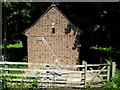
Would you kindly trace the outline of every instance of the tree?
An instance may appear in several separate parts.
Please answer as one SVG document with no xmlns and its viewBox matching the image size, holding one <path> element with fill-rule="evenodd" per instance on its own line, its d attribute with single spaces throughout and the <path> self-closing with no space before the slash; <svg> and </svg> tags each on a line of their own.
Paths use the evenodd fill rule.
<svg viewBox="0 0 120 90">
<path fill-rule="evenodd" d="M 43 12 L 48 6 L 49 3 L 36 3 L 28 2 L 24 3 L 18 2 L 6 2 L 1 3 L 3 4 L 3 22 L 4 22 L 3 25 L 6 24 L 7 34 L 7 42 L 9 43 L 13 43 L 13 41 L 19 40 L 23 40 L 21 36 L 25 30 L 27 28 L 34 23 Z M 7 15 L 4 15 L 5 14 L 4 11 L 6 8 Z M 3 29 L 3 34 L 4 32 L 4 27 Z M 42 8 L 42 7 L 46 7 L 46 8 Z M 5 16 L 7 17 L 4 17 Z"/>
<path fill-rule="evenodd" d="M 81 3 L 65 3 L 61 2 L 59 3 L 55 3 L 60 10 L 68 17 L 71 21 L 75 25 L 84 31 L 84 34 L 80 36 L 81 41 L 80 39 L 82 45 L 81 50 L 86 51 L 83 56 L 83 57 L 87 55 L 86 54 L 90 49 L 91 46 L 93 46 L 97 45 L 102 47 L 106 47 L 113 46 L 111 47 L 118 50 L 120 47 L 120 37 L 119 33 L 120 27 L 119 20 L 120 22 L 120 3 L 106 3 L 98 2 L 100 3 L 95 2 L 87 3 L 79 2 Z M 6 8 L 7 12 L 7 17 L 4 18 L 4 12 L 3 15 L 3 21 L 6 21 L 2 24 L 4 25 L 5 23 L 7 26 L 7 39 L 8 43 L 12 43 L 12 42 L 17 40 L 21 40 L 24 42 L 26 42 L 25 37 L 23 34 L 23 32 L 24 30 L 32 25 L 46 10 L 51 4 L 52 3 L 41 3 L 29 2 L 23 3 L 17 2 L 11 3 L 13 2 L 6 2 L 8 3 L 3 3 L 3 13 Z M 23 45 L 26 46 L 28 45 Z"/>
</svg>

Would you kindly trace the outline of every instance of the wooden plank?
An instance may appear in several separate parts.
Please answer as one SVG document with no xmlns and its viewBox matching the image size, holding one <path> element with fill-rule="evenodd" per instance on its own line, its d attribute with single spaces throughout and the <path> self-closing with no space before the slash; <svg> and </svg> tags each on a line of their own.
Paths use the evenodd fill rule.
<svg viewBox="0 0 120 90">
<path fill-rule="evenodd" d="M 8 68 L 8 64 L 5 64 L 5 68 Z M 4 72 L 7 74 L 10 72 L 7 70 Z"/>
<path fill-rule="evenodd" d="M 22 82 L 22 81 L 25 82 L 33 82 L 35 80 L 25 79 L 7 79 L 7 81 L 15 82 L 19 82 L 17 81 Z M 42 80 L 37 80 L 37 82 L 40 82 Z"/>
<path fill-rule="evenodd" d="M 53 78 L 57 81 L 67 81 L 65 80 L 69 77 L 63 77 L 65 76 L 60 77 L 56 76 L 58 77 L 55 76 L 55 77 L 52 75 L 27 75 L 15 74 L 3 74 L 2 76 L 11 76 L 24 77 L 33 77 L 46 78 L 52 79 Z M 1 73 L 0 75 L 1 76 Z"/>
<path fill-rule="evenodd" d="M 0 62 L 0 64 L 6 64 L 19 65 L 36 65 L 47 66 L 45 65 L 51 66 L 55 66 L 56 68 L 57 64 L 52 64 L 40 63 L 32 63 L 20 62 Z M 62 64 L 59 66 L 64 67 L 84 67 L 84 65 L 68 65 Z"/>
<path fill-rule="evenodd" d="M 0 76 L 11 76 L 24 77 L 41 77 L 38 75 L 28 75 L 22 74 L 24 75 L 18 74 L 0 74 Z"/>
<path fill-rule="evenodd" d="M 86 88 L 86 81 L 87 77 L 86 79 L 87 75 L 86 76 L 87 72 L 87 62 L 84 62 L 85 67 L 84 72 L 85 72 L 84 75 L 84 88 Z"/>
<path fill-rule="evenodd" d="M 0 76 L 12 76 L 25 77 L 46 77 L 44 76 L 48 77 L 53 76 L 55 75 L 48 75 L 50 76 L 44 75 L 37 75 L 33 74 L 32 76 L 32 74 L 28 75 L 29 74 L 0 74 Z M 69 77 L 67 76 L 61 76 L 61 78 L 64 77 Z M 77 78 L 76 76 L 75 78 Z M 82 77 L 81 76 L 81 78 L 82 78 Z"/>
<path fill-rule="evenodd" d="M 106 82 L 107 82 L 107 79 L 104 79 L 101 81 Z"/>
<path fill-rule="evenodd" d="M 107 77 L 107 73 L 106 75 L 99 75 L 97 76 L 103 77 Z"/>
<path fill-rule="evenodd" d="M 85 61 L 82 61 L 82 65 L 86 66 L 85 65 Z M 83 66 L 82 71 L 84 71 L 85 66 L 84 68 Z"/>
<path fill-rule="evenodd" d="M 42 80 L 37 80 L 38 83 L 59 83 L 62 84 L 60 83 L 69 84 L 67 83 L 69 82 L 62 80 L 64 81 L 60 81 L 54 80 L 56 81 L 52 80 L 48 80 L 40 81 Z M 21 81 L 26 82 L 33 82 L 35 80 L 25 79 L 7 79 L 7 80 L 12 82 L 16 82 L 20 81 L 21 83 Z M 80 83 L 76 82 L 72 82 L 70 83 L 68 83 L 74 85 L 75 83 L 75 85 L 84 84 L 84 82 L 78 82 Z"/>
<path fill-rule="evenodd" d="M 38 65 L 47 66 L 45 65 L 54 66 L 58 66 L 56 64 L 52 64 L 40 63 L 32 63 L 20 62 L 0 62 L 0 64 L 6 64 L 19 65 Z"/>
<path fill-rule="evenodd" d="M 110 66 L 107 66 L 107 80 L 109 83 L 110 75 Z M 111 62 L 107 61 L 108 64 L 111 64 L 109 63 Z"/>
<path fill-rule="evenodd" d="M 52 85 L 53 86 L 64 87 L 66 90 L 66 86 L 68 88 L 84 88 L 84 85 L 74 85 L 70 86 L 66 84 L 56 84 L 48 83 L 44 83 L 40 84 L 42 83 L 37 83 L 38 87 L 40 86 L 41 88 L 42 86 L 45 87 L 45 86 L 48 87 Z M 24 85 L 29 85 L 31 83 L 27 83 Z M 12 85 L 16 85 L 16 83 L 12 83 Z M 22 83 L 17 83 L 19 85 Z M 11 82 L 7 83 L 10 84 L 11 84 Z"/>
<path fill-rule="evenodd" d="M 15 65 L 13 64 L 18 65 L 38 65 L 47 66 L 45 65 L 53 66 L 57 66 L 57 64 L 53 64 L 39 63 L 33 63 L 19 62 L 0 62 L 0 64 L 11 64 Z M 69 65 L 61 64 L 61 67 L 86 67 L 83 65 Z M 87 66 L 110 66 L 112 64 L 87 64 Z"/>
<path fill-rule="evenodd" d="M 20 74 L 0 74 L 0 76 L 11 76 L 24 77 L 34 77 L 47 78 L 53 78 L 55 76 L 51 75 L 28 75 L 22 74 L 24 75 Z M 64 80 L 68 77 L 61 76 L 63 77 L 60 77 Z M 61 78 L 57 77 L 55 77 L 56 80 L 57 78 L 57 80 Z"/>
<path fill-rule="evenodd" d="M 99 70 L 87 70 L 87 72 L 96 72 L 94 73 L 101 71 Z M 107 72 L 107 70 L 103 70 L 100 72 Z"/>
<path fill-rule="evenodd" d="M 46 80 L 43 81 L 39 80 L 36 81 L 39 83 L 66 83 L 66 81 L 60 81 L 48 80 L 44 81 Z M 13 80 L 9 79 L 11 80 L 8 79 L 8 81 L 15 82 L 21 81 L 20 82 L 22 81 L 25 82 L 33 82 L 35 80 L 23 79 L 11 79 Z"/>
<path fill-rule="evenodd" d="M 88 64 L 88 66 L 111 66 L 111 64 Z"/>
<path fill-rule="evenodd" d="M 18 71 L 33 71 L 38 72 L 45 73 L 49 71 L 50 72 L 57 72 L 55 73 L 60 72 L 62 73 L 60 74 L 64 74 L 67 73 L 65 74 L 70 73 L 79 73 L 80 74 L 85 72 L 79 71 L 75 71 L 65 70 L 63 69 L 62 71 L 62 69 L 59 71 L 55 69 L 43 70 L 45 69 L 36 70 L 38 69 L 28 69 L 14 68 L 0 68 L 0 70 L 5 70 Z"/>
<path fill-rule="evenodd" d="M 114 77 L 116 68 L 116 63 L 114 62 L 112 62 L 112 77 Z"/>
<path fill-rule="evenodd" d="M 63 65 L 62 63 L 61 67 L 86 67 L 83 65 Z"/>
<path fill-rule="evenodd" d="M 95 85 L 90 85 L 91 88 L 99 88 L 105 86 L 105 84 L 99 84 Z"/>
</svg>

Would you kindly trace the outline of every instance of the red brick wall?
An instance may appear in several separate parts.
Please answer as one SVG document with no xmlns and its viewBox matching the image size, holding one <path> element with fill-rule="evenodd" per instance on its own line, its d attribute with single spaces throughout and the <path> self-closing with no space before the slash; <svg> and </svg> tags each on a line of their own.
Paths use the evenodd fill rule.
<svg viewBox="0 0 120 90">
<path fill-rule="evenodd" d="M 28 36 L 28 60 L 29 62 L 40 63 L 54 63 L 55 59 L 56 59 L 60 60 L 61 64 L 68 64 L 75 65 L 77 62 L 78 55 L 78 51 L 76 50 L 72 50 L 73 45 L 74 43 L 75 37 L 72 32 L 68 34 L 66 34 L 65 35 L 64 30 L 70 22 L 55 8 L 53 7 L 40 19 L 30 28 L 26 31 L 26 35 Z M 52 26 L 52 12 L 56 13 L 55 14 L 54 16 L 55 28 L 55 34 L 51 34 Z M 52 52 L 42 41 L 35 39 L 38 37 L 44 37 L 44 39 L 45 39 L 52 50 Z M 50 57 L 54 54 L 52 53 L 54 52 L 56 56 Z"/>
</svg>

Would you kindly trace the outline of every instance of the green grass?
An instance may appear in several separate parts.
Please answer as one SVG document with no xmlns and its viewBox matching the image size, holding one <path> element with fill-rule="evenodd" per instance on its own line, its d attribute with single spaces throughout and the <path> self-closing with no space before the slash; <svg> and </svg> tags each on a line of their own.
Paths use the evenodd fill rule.
<svg viewBox="0 0 120 90">
<path fill-rule="evenodd" d="M 7 48 L 22 48 L 23 47 L 22 42 L 22 41 L 17 42 L 19 43 L 11 44 L 7 45 Z M 1 47 L 3 50 L 4 46 L 2 45 L 0 45 L 0 49 Z"/>
<path fill-rule="evenodd" d="M 28 68 L 28 66 L 26 65 L 8 65 L 9 68 Z"/>
<path fill-rule="evenodd" d="M 27 69 L 29 67 L 26 65 L 9 65 L 6 67 L 11 68 L 20 68 Z M 24 74 L 26 72 L 22 71 L 13 71 L 15 70 L 11 71 L 11 70 L 7 72 L 10 74 Z M 0 73 L 5 73 L 5 71 L 4 70 L 0 70 Z M 5 68 L 5 65 L 2 65 L 3 68 Z"/>
<path fill-rule="evenodd" d="M 26 65 L 8 65 L 8 68 L 20 68 L 27 69 L 29 67 Z M 23 74 L 25 72 L 23 71 L 9 71 L 9 74 Z M 3 67 L 5 67 L 4 65 Z"/>
<path fill-rule="evenodd" d="M 40 81 L 40 77 L 25 77 L 19 76 L 21 77 L 17 76 L 0 76 L 0 77 L 2 80 L 3 83 L 4 81 L 4 87 L 8 89 L 12 89 L 10 90 L 17 88 L 31 88 L 34 86 L 32 85 L 37 85 L 38 81 L 39 79 Z M 22 81 L 20 81 L 16 82 L 16 84 L 16 85 L 12 85 L 12 79 L 23 79 L 21 80 L 26 79 L 31 79 L 34 81 L 32 82 L 28 85 Z M 28 66 L 26 65 L 8 65 L 9 68 L 28 68 Z M 22 71 L 8 71 L 9 74 L 23 74 L 26 72 Z M 0 73 L 4 73 L 2 74 L 7 73 L 3 70 L 0 70 Z M 3 65 L 3 69 L 5 66 L 6 65 Z M 8 79 L 10 84 L 8 84 L 8 80 L 7 82 Z M 39 74 L 38 72 L 36 75 Z M 21 84 L 17 84 L 17 83 L 19 83 Z M 41 88 L 40 86 L 39 88 Z"/>
</svg>

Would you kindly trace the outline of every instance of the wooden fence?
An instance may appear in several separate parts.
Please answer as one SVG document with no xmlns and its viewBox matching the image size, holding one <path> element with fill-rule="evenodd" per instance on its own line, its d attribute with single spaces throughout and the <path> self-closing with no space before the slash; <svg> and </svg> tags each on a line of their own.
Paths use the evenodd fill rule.
<svg viewBox="0 0 120 90">
<path fill-rule="evenodd" d="M 63 65 L 51 64 L 39 63 L 35 63 L 17 62 L 0 62 L 0 64 L 3 66 L 0 69 L 3 72 L 0 75 L 0 76 L 5 77 L 7 77 L 2 79 L 2 80 L 6 79 L 6 82 L 14 84 L 17 82 L 23 82 L 30 83 L 34 81 L 35 79 L 32 78 L 38 78 L 36 79 L 37 83 L 35 83 L 39 86 L 45 86 L 50 87 L 48 86 L 53 85 L 61 87 L 75 87 L 79 88 L 94 87 L 101 87 L 105 85 L 109 80 L 111 75 L 111 65 L 112 67 L 112 76 L 114 76 L 115 70 L 115 62 L 112 62 L 112 65 L 108 60 L 106 64 L 88 64 L 84 60 L 82 65 Z M 27 68 L 28 65 L 32 65 L 45 66 L 45 68 L 43 69 L 31 69 Z M 62 69 L 63 67 L 66 68 L 72 67 L 73 68 L 78 68 L 76 69 L 71 70 L 67 69 Z M 51 66 L 54 67 L 56 67 L 56 69 L 52 69 L 50 68 Z M 26 68 L 23 68 L 24 67 L 22 66 L 26 66 Z M 7 78 L 8 76 L 12 78 Z M 14 77 L 18 77 L 19 78 L 14 78 Z M 14 66 L 17 65 L 16 67 Z M 23 67 L 21 68 L 19 67 Z"/>
</svg>

